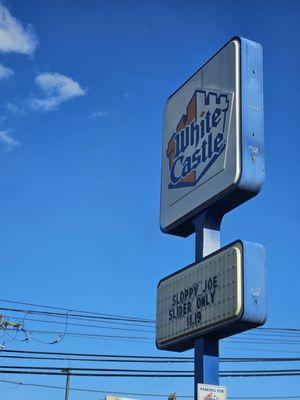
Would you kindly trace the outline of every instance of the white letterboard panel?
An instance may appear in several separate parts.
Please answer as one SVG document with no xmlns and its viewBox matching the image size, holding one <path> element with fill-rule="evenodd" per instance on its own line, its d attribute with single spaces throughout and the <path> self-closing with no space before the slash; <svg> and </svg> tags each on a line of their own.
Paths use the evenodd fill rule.
<svg viewBox="0 0 300 400">
<path fill-rule="evenodd" d="M 157 312 L 156 341 L 158 348 L 163 349 L 181 350 L 193 347 L 193 340 L 198 337 L 206 335 L 214 335 L 218 337 L 224 337 L 262 324 L 266 319 L 265 294 L 265 272 L 264 251 L 262 245 L 238 241 L 205 258 L 203 261 L 197 262 L 161 280 L 157 290 Z M 260 293 L 258 297 L 254 294 Z"/>
</svg>

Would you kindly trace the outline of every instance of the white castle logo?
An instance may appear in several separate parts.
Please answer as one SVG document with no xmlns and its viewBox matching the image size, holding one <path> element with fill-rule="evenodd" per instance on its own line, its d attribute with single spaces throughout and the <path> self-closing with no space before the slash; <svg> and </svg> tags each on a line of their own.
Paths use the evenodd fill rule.
<svg viewBox="0 0 300 400">
<path fill-rule="evenodd" d="M 177 126 L 176 132 L 172 135 L 168 143 L 166 152 L 169 162 L 169 169 L 170 177 L 169 188 L 188 187 L 195 186 L 207 173 L 211 167 L 224 151 L 226 147 L 228 117 L 232 99 L 232 94 L 210 90 L 196 90 L 191 99 L 186 109 L 186 113 L 181 118 Z"/>
</svg>

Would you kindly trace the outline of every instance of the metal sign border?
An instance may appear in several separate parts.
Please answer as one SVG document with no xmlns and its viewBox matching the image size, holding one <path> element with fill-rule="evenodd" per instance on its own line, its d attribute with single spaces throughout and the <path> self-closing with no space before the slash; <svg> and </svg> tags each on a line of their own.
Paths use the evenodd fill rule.
<svg viewBox="0 0 300 400">
<path fill-rule="evenodd" d="M 174 235 L 186 237 L 195 232 L 192 218 L 201 212 L 207 209 L 224 214 L 248 200 L 259 192 L 263 183 L 265 174 L 263 119 L 263 87 L 262 58 L 262 48 L 260 44 L 238 36 L 236 36 L 231 39 L 190 77 L 174 92 L 169 97 L 167 101 L 175 94 L 194 76 L 231 42 L 235 40 L 239 42 L 240 48 L 240 103 L 239 107 L 240 117 L 240 140 L 241 170 L 238 182 L 234 184 L 205 203 L 191 211 L 166 227 L 161 227 L 162 232 Z M 247 105 L 249 98 L 259 104 L 259 112 Z M 162 195 L 162 185 L 160 194 Z"/>
<path fill-rule="evenodd" d="M 221 339 L 244 331 L 257 326 L 264 324 L 267 318 L 266 297 L 266 269 L 261 267 L 265 265 L 265 250 L 263 246 L 259 244 L 240 240 L 237 240 L 229 244 L 203 258 L 201 262 L 239 243 L 242 248 L 242 294 L 243 302 L 241 311 L 239 316 L 232 320 L 225 322 L 220 326 L 208 328 L 201 334 L 195 332 L 184 338 L 175 339 L 165 344 L 159 344 L 156 337 L 156 345 L 158 349 L 165 350 L 179 351 L 180 352 L 193 348 L 195 340 L 200 337 L 207 337 L 215 339 Z M 257 269 L 257 273 L 263 274 L 260 278 L 264 287 L 260 308 L 256 310 L 257 314 L 253 311 L 248 297 L 249 293 L 249 271 L 245 269 L 245 265 L 248 265 L 248 259 L 255 259 Z M 199 261 L 197 261 L 167 276 L 160 280 L 157 286 L 157 291 L 161 282 L 171 278 L 181 272 L 199 263 Z"/>
</svg>

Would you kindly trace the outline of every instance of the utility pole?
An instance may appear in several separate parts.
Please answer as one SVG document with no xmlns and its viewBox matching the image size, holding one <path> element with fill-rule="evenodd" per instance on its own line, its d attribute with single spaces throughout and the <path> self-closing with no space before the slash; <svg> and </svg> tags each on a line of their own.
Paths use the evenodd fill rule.
<svg viewBox="0 0 300 400">
<path fill-rule="evenodd" d="M 70 369 L 65 369 L 61 371 L 66 373 L 66 385 L 65 396 L 65 400 L 69 400 L 69 396 L 70 384 Z"/>
</svg>

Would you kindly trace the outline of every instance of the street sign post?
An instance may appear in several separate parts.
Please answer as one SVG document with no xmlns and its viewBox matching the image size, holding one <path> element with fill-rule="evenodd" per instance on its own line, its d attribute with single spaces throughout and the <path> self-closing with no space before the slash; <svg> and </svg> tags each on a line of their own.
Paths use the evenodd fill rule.
<svg viewBox="0 0 300 400">
<path fill-rule="evenodd" d="M 161 230 L 165 233 L 186 237 L 195 231 L 196 245 L 195 254 L 196 262 L 161 280 L 158 286 L 156 343 L 159 349 L 181 351 L 194 347 L 194 364 L 195 372 L 194 387 L 195 399 L 201 395 L 197 384 L 219 385 L 219 339 L 263 324 L 266 319 L 265 259 L 263 245 L 238 241 L 220 250 L 220 226 L 224 214 L 256 195 L 260 191 L 264 178 L 263 102 L 262 73 L 262 49 L 259 44 L 246 39 L 234 37 L 177 90 L 169 98 L 164 109 L 160 221 Z M 217 399 L 211 391 L 211 396 L 203 399 Z"/>
</svg>

